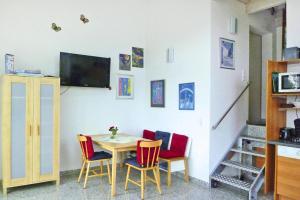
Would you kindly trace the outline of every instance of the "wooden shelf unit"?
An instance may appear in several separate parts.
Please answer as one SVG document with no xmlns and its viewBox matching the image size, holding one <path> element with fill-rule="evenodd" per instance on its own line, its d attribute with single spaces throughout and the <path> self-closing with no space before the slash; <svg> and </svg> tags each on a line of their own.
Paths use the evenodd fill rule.
<svg viewBox="0 0 300 200">
<path fill-rule="evenodd" d="M 274 61 L 280 64 L 284 64 L 286 65 L 293 64 L 300 64 L 300 59 L 293 59 L 289 60 L 277 61 Z M 273 60 L 272 62 L 274 62 Z"/>
<path fill-rule="evenodd" d="M 272 72 L 277 72 L 282 73 L 287 72 L 287 68 L 289 64 L 300 64 L 300 59 L 294 59 L 296 60 L 282 61 L 268 61 L 267 71 L 266 100 L 266 141 L 267 139 L 265 165 L 266 169 L 265 174 L 265 180 L 264 189 L 265 193 L 274 192 L 275 174 L 275 160 L 276 154 L 275 149 L 275 145 L 268 144 L 268 141 L 280 139 L 279 138 L 280 127 L 281 128 L 286 126 L 286 111 L 291 110 L 296 110 L 300 108 L 282 108 L 280 107 L 282 103 L 286 103 L 287 97 L 294 96 L 300 96 L 300 93 L 279 93 L 273 94 L 272 89 Z"/>
<path fill-rule="evenodd" d="M 286 97 L 290 95 L 290 93 L 280 94 L 273 94 L 272 89 L 272 72 L 287 72 L 287 68 L 288 64 L 293 63 L 300 63 L 300 60 L 296 62 L 282 61 L 268 61 L 267 71 L 266 100 L 266 138 L 267 142 L 266 146 L 265 173 L 265 180 L 264 189 L 265 193 L 268 193 L 274 191 L 275 169 L 275 145 L 269 145 L 267 141 L 279 139 L 279 132 L 281 128 L 286 126 L 286 112 L 280 111 L 280 106 L 282 103 L 286 103 Z M 273 98 L 277 96 L 279 98 Z"/>
<path fill-rule="evenodd" d="M 276 93 L 274 94 L 273 92 L 271 96 L 274 97 L 278 97 L 283 98 L 295 96 L 300 96 L 300 93 Z"/>
<path fill-rule="evenodd" d="M 279 108 L 278 110 L 283 112 L 286 111 L 295 111 L 300 110 L 300 108 L 298 107 L 293 107 L 291 108 Z"/>
</svg>

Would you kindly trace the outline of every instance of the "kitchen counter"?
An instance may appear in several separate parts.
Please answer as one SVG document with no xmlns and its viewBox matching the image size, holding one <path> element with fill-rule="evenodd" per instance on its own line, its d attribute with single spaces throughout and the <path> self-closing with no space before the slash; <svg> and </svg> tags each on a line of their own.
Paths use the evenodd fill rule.
<svg viewBox="0 0 300 200">
<path fill-rule="evenodd" d="M 300 148 L 300 143 L 298 143 L 282 140 L 272 140 L 268 141 L 268 144 L 278 145 L 285 146 L 289 147 Z"/>
</svg>

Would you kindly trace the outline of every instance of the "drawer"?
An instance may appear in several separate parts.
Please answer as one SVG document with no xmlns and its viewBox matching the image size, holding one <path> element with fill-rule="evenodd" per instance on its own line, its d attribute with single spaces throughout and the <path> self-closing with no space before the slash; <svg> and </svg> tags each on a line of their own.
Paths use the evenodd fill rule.
<svg viewBox="0 0 300 200">
<path fill-rule="evenodd" d="M 278 150 L 277 155 L 283 157 L 291 158 L 300 160 L 300 149 L 298 148 L 290 147 L 282 146 L 278 145 Z"/>
</svg>

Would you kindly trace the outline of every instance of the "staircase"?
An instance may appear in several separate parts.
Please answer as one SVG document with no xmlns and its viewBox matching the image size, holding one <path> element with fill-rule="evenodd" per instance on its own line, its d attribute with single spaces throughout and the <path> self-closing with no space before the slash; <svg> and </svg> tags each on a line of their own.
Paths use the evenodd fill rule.
<svg viewBox="0 0 300 200">
<path fill-rule="evenodd" d="M 265 153 L 261 151 L 257 151 L 258 148 L 263 149 L 265 148 L 265 126 L 247 125 L 233 146 L 229 151 L 222 162 L 219 165 L 210 178 L 212 187 L 217 187 L 222 184 L 226 184 L 231 186 L 248 192 L 248 200 L 257 200 L 257 194 L 261 187 L 264 181 L 264 172 L 265 168 L 264 165 L 260 167 L 256 166 L 254 162 L 265 158 Z"/>
</svg>

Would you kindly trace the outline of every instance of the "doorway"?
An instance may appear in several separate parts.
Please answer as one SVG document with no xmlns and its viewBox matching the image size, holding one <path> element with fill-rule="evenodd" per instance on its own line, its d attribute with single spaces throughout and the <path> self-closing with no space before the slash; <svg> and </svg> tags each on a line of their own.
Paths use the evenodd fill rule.
<svg viewBox="0 0 300 200">
<path fill-rule="evenodd" d="M 248 122 L 251 124 L 259 124 L 264 123 L 261 116 L 261 101 L 262 79 L 262 36 L 252 31 L 250 31 L 249 40 L 249 80 L 250 84 L 249 93 L 249 115 Z"/>
</svg>

